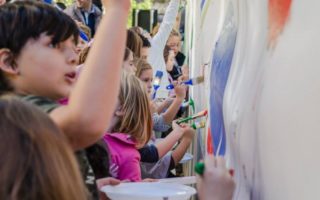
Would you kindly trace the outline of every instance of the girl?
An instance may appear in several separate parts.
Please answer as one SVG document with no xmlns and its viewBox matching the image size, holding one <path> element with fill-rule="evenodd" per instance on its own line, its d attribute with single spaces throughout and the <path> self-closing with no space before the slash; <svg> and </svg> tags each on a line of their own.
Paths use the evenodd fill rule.
<svg viewBox="0 0 320 200">
<path fill-rule="evenodd" d="M 175 87 L 174 90 L 176 94 L 176 96 L 172 101 L 172 98 L 168 98 L 164 101 L 165 102 L 158 107 L 157 107 L 154 102 L 151 102 L 152 107 L 153 105 L 153 110 L 154 130 L 162 132 L 166 131 L 170 128 L 170 124 L 171 124 L 180 108 L 181 105 L 186 95 L 186 86 L 184 85 L 179 85 L 175 83 Z M 137 67 L 137 71 L 136 74 L 139 79 L 143 82 L 144 82 L 149 96 L 151 99 L 151 95 L 153 86 L 152 84 L 153 80 L 153 71 L 151 65 L 144 60 L 142 59 L 136 59 L 135 62 L 135 66 Z M 163 113 L 164 109 L 165 110 L 167 111 Z"/>
<path fill-rule="evenodd" d="M 118 105 L 115 111 L 112 124 L 108 131 L 109 133 L 104 136 L 104 140 L 108 146 L 111 157 L 111 161 L 110 166 L 116 166 L 117 170 L 112 176 L 121 180 L 137 181 L 141 181 L 140 160 L 140 155 L 137 149 L 143 147 L 150 139 L 152 131 L 152 119 L 147 94 L 142 83 L 132 74 L 123 71 L 120 87 L 120 92 L 118 100 Z"/>
<path fill-rule="evenodd" d="M 141 155 L 142 165 L 141 165 L 143 172 L 143 178 L 164 178 L 168 176 L 169 171 L 173 169 L 180 161 L 187 150 L 192 141 L 195 131 L 188 126 L 184 124 L 180 126 L 173 122 L 172 125 L 173 131 L 165 138 L 159 142 L 150 141 L 150 144 L 139 150 Z M 186 89 L 184 85 L 175 85 L 176 97 L 165 113 L 160 115 L 155 108 L 152 115 L 154 125 L 153 126 L 153 130 L 162 131 L 166 131 L 171 126 L 167 125 L 172 122 L 179 109 L 182 102 L 185 97 Z M 144 82 L 149 95 L 150 96 L 152 89 L 152 74 L 153 74 L 151 66 L 145 61 L 140 59 L 141 60 L 136 60 L 137 72 L 136 74 L 140 80 Z M 177 148 L 171 152 L 170 151 L 173 147 L 180 139 L 181 141 Z"/>
<path fill-rule="evenodd" d="M 168 54 L 165 52 L 168 51 L 168 48 L 173 51 L 174 55 L 174 64 L 169 70 L 167 65 L 167 71 L 170 75 L 173 80 L 179 80 L 177 79 L 181 76 L 189 77 L 187 65 L 186 67 L 184 64 L 185 60 L 185 56 L 184 54 L 180 52 L 181 41 L 181 37 L 179 32 L 175 30 L 172 30 L 172 31 L 169 38 L 167 42 L 167 49 L 165 49 L 164 54 Z M 169 54 L 169 59 L 170 57 L 170 52 Z"/>
</svg>

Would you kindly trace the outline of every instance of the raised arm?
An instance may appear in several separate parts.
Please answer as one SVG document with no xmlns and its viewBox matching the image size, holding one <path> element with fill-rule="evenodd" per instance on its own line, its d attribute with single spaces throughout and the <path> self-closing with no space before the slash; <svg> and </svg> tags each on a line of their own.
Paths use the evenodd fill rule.
<svg viewBox="0 0 320 200">
<path fill-rule="evenodd" d="M 164 17 L 159 29 L 158 33 L 153 37 L 152 42 L 152 47 L 155 46 L 162 49 L 163 50 L 170 34 L 176 21 L 176 17 L 178 13 L 179 8 L 180 0 L 171 0 L 165 12 Z"/>
<path fill-rule="evenodd" d="M 94 143 L 101 138 L 109 123 L 115 106 L 118 95 L 123 54 L 125 48 L 126 34 L 126 23 L 130 6 L 130 0 L 104 0 L 105 4 L 106 12 L 101 21 L 95 37 L 95 41 L 93 45 L 86 61 L 85 66 L 78 80 L 72 93 L 69 98 L 69 102 L 68 106 L 64 106 L 56 109 L 49 114 L 57 124 L 66 134 L 72 146 L 76 150 L 86 147 Z"/>
</svg>

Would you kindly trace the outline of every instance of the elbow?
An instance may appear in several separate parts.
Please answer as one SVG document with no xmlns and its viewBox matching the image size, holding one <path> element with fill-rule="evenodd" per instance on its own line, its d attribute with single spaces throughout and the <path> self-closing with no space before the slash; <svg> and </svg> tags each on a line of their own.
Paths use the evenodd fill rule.
<svg viewBox="0 0 320 200">
<path fill-rule="evenodd" d="M 94 144 L 100 140 L 103 136 L 107 127 L 100 125 L 96 122 L 88 122 L 86 123 L 76 123 L 78 124 L 71 129 L 74 129 L 69 131 L 69 140 L 73 149 L 78 150 L 86 148 Z"/>
</svg>

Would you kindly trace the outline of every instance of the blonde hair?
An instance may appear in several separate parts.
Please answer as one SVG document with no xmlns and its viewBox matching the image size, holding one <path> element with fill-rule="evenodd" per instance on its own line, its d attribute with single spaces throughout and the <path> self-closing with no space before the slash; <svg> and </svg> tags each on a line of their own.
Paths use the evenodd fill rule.
<svg viewBox="0 0 320 200">
<path fill-rule="evenodd" d="M 134 64 L 136 67 L 137 68 L 136 75 L 139 78 L 140 77 L 143 71 L 147 70 L 152 69 L 152 66 L 144 59 L 139 58 L 135 58 L 134 60 Z"/>
<path fill-rule="evenodd" d="M 117 124 L 113 127 L 112 132 L 126 133 L 132 136 L 132 138 L 137 142 L 137 148 L 141 148 L 150 140 L 152 132 L 152 119 L 151 114 L 148 97 L 145 88 L 143 84 L 135 75 L 125 72 L 122 73 L 121 81 L 119 99 L 121 109 L 124 113 L 124 115 L 120 117 L 120 119 Z"/>
<path fill-rule="evenodd" d="M 181 34 L 179 33 L 180 32 L 174 29 L 172 29 L 171 34 L 170 32 L 169 38 L 175 36 L 179 37 L 180 38 L 181 38 Z"/>
<path fill-rule="evenodd" d="M 81 22 L 78 22 L 77 24 L 78 26 L 81 30 L 82 31 L 85 33 L 89 40 L 93 39 L 92 38 L 91 29 L 86 25 Z"/>
<path fill-rule="evenodd" d="M 85 47 L 80 53 L 79 56 L 78 65 L 80 65 L 84 63 L 85 63 L 86 60 L 88 55 L 91 48 L 91 46 L 89 46 Z"/>
<path fill-rule="evenodd" d="M 64 135 L 47 115 L 37 108 L 30 104 L 25 103 L 18 99 L 8 96 L 0 98 L 0 158 L 0 172 L 1 176 L 0 183 L 0 199 L 19 199 L 30 200 L 35 199 L 58 200 L 84 200 L 88 198 L 88 193 L 85 187 L 73 152 Z"/>
</svg>

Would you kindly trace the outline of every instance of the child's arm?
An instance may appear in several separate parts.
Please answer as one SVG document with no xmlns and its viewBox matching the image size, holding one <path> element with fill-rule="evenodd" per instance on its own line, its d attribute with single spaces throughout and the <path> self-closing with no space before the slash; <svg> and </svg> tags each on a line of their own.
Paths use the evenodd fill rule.
<svg viewBox="0 0 320 200">
<path fill-rule="evenodd" d="M 186 96 L 186 86 L 182 84 L 179 84 L 175 83 L 174 89 L 176 96 L 176 97 L 165 113 L 162 114 L 164 119 L 165 123 L 169 124 L 173 121 L 181 106 Z"/>
<path fill-rule="evenodd" d="M 152 46 L 151 48 L 155 47 L 155 46 L 159 48 L 163 51 L 165 45 L 173 28 L 179 8 L 180 0 L 171 0 L 165 12 L 163 20 L 159 28 L 159 30 L 157 34 L 153 37 L 152 42 Z M 155 55 L 158 56 L 160 55 Z"/>
<path fill-rule="evenodd" d="M 155 145 L 158 151 L 159 159 L 160 159 L 172 149 L 173 147 L 182 136 L 184 133 L 184 132 L 183 128 L 182 128 L 174 122 L 172 122 L 172 125 L 173 131 L 162 140 Z"/>
<path fill-rule="evenodd" d="M 69 105 L 58 108 L 51 112 L 50 115 L 58 126 L 62 129 L 67 136 L 72 146 L 76 150 L 86 147 L 94 143 L 101 138 L 111 118 L 116 102 L 119 86 L 122 61 L 126 38 L 126 24 L 128 13 L 130 6 L 130 0 L 105 0 L 106 13 L 103 17 L 101 21 L 95 37 L 95 41 L 89 54 L 82 73 L 79 78 L 72 93 L 69 98 Z"/>
<path fill-rule="evenodd" d="M 176 148 L 172 153 L 172 157 L 175 163 L 175 165 L 177 165 L 183 157 L 186 152 L 188 149 L 192 141 L 195 134 L 195 130 L 193 129 L 189 126 L 185 124 L 180 125 L 183 127 L 184 133 L 181 140 L 179 144 Z"/>
<path fill-rule="evenodd" d="M 157 113 L 160 114 L 166 110 L 172 103 L 174 99 L 174 97 L 170 97 L 166 98 L 163 102 L 161 102 L 157 108 Z"/>
<path fill-rule="evenodd" d="M 235 189 L 235 183 L 227 168 L 226 167 L 225 160 L 221 157 L 214 158 L 213 156 L 208 156 L 205 160 L 205 168 L 203 176 L 201 177 L 198 176 L 197 183 L 198 192 L 200 200 L 231 200 Z"/>
</svg>

